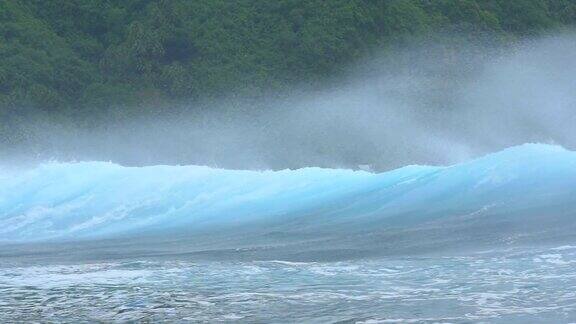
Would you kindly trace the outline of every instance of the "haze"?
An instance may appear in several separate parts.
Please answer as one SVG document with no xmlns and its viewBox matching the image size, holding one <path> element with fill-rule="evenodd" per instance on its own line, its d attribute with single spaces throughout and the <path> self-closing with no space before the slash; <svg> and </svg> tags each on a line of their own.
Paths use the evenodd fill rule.
<svg viewBox="0 0 576 324">
<path fill-rule="evenodd" d="M 321 89 L 311 89 L 301 85 L 283 93 L 270 93 L 265 99 L 239 98 L 224 93 L 218 103 L 184 104 L 180 107 L 162 107 L 159 113 L 126 121 L 110 121 L 93 125 L 84 129 L 68 127 L 66 122 L 54 123 L 39 118 L 25 121 L 26 137 L 12 140 L 12 144 L 3 147 L 2 160 L 13 165 L 50 160 L 105 160 L 127 165 L 191 164 L 240 169 L 277 169 L 313 166 L 336 168 L 358 168 L 380 171 L 411 164 L 452 164 L 507 147 L 529 142 L 555 143 L 570 148 L 575 148 L 576 117 L 573 113 L 576 103 L 576 35 L 562 34 L 528 41 L 507 47 L 472 44 L 438 44 L 403 49 L 384 56 L 377 52 Z"/>
</svg>

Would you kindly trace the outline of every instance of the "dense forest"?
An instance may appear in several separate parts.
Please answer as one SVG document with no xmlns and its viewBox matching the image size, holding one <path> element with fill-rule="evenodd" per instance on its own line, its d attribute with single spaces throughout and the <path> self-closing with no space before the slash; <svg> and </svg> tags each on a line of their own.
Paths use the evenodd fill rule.
<svg viewBox="0 0 576 324">
<path fill-rule="evenodd" d="M 53 115 L 84 116 L 137 107 L 167 106 L 171 103 L 217 97 L 223 94 L 244 95 L 258 95 L 259 91 L 281 89 L 294 84 L 315 84 L 327 77 L 337 75 L 375 48 L 382 49 L 420 40 L 437 33 L 462 33 L 473 36 L 489 33 L 508 41 L 568 26 L 576 21 L 576 1 L 566 0 L 279 0 L 271 1 L 253 0 L 0 0 L 0 118 L 5 127 L 8 119 L 27 111 L 40 111 Z"/>
</svg>

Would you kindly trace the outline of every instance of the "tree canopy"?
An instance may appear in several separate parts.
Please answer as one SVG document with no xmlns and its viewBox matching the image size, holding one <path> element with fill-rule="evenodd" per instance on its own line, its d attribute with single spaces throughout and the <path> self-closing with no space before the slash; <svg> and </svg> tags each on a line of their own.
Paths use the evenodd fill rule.
<svg viewBox="0 0 576 324">
<path fill-rule="evenodd" d="M 35 109 L 51 114 L 94 114 L 124 107 L 144 107 L 184 100 L 217 97 L 224 93 L 253 94 L 264 89 L 281 89 L 295 83 L 314 83 L 343 71 L 348 66 L 375 48 L 383 48 L 426 37 L 437 32 L 462 32 L 472 35 L 490 33 L 506 39 L 514 39 L 573 24 L 576 20 L 576 2 L 569 0 L 314 0 L 235 0 L 0 0 L 0 118 L 17 115 L 24 109 Z"/>
</svg>

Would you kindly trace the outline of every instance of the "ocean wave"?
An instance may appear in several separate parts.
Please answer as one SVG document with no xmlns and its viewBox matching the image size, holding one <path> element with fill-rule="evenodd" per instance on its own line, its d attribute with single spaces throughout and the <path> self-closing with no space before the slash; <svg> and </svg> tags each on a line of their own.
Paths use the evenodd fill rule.
<svg viewBox="0 0 576 324">
<path fill-rule="evenodd" d="M 383 173 L 334 169 L 308 168 L 296 170 L 266 171 L 227 170 L 200 166 L 165 166 L 127 167 L 105 162 L 49 163 L 30 169 L 0 169 L 0 242 L 27 242 L 105 238 L 172 233 L 183 233 L 191 237 L 198 233 L 210 233 L 232 228 L 236 234 L 245 230 L 247 235 L 258 228 L 269 237 L 281 240 L 287 236 L 299 236 L 313 242 L 316 233 L 346 233 L 350 234 L 379 229 L 402 228 L 412 229 L 433 224 L 441 228 L 449 224 L 475 224 L 494 219 L 503 220 L 519 214 L 528 219 L 536 219 L 544 225 L 549 221 L 568 218 L 576 211 L 576 153 L 557 146 L 538 144 L 525 144 L 460 164 L 447 167 L 410 166 Z M 501 237 L 502 244 L 522 237 L 522 232 Z"/>
</svg>

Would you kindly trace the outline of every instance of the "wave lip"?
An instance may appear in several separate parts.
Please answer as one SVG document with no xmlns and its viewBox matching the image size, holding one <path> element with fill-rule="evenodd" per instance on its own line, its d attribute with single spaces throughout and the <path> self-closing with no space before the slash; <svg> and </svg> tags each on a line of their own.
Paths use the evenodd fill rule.
<svg viewBox="0 0 576 324">
<path fill-rule="evenodd" d="M 548 213 L 576 211 L 573 201 L 576 193 L 576 153 L 557 146 L 538 144 L 526 144 L 511 148 L 464 163 L 448 167 L 410 166 L 379 174 L 360 171 L 313 168 L 277 171 L 248 171 L 228 170 L 197 166 L 171 166 L 125 167 L 105 162 L 49 163 L 27 170 L 0 170 L 0 241 L 15 242 L 104 238 L 179 229 L 191 235 L 200 230 L 207 231 L 223 227 L 249 225 L 253 227 L 284 224 L 284 228 L 295 226 L 292 230 L 309 229 L 345 231 L 368 224 L 376 224 L 383 229 L 389 226 L 413 226 L 452 216 L 482 218 L 487 212 L 512 213 L 523 210 L 547 209 Z"/>
</svg>

